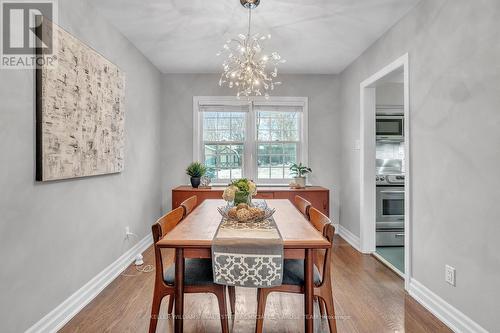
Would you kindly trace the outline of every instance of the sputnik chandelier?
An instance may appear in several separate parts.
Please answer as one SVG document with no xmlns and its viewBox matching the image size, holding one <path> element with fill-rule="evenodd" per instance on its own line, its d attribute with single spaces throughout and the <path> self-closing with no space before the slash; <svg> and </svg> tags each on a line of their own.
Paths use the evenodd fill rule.
<svg viewBox="0 0 500 333">
<path fill-rule="evenodd" d="M 235 38 L 226 41 L 222 49 L 217 55 L 219 56 L 224 54 L 227 57 L 223 63 L 223 70 L 219 82 L 220 87 L 226 86 L 237 91 L 236 96 L 264 96 L 268 99 L 270 91 L 274 90 L 275 86 L 280 85 L 280 81 L 274 81 L 278 75 L 278 64 L 287 62 L 276 52 L 273 52 L 269 55 L 264 54 L 260 43 L 271 38 L 271 35 L 251 34 L 251 20 L 252 10 L 259 6 L 260 0 L 240 0 L 241 5 L 248 9 L 248 31 L 246 35 L 240 34 Z"/>
</svg>

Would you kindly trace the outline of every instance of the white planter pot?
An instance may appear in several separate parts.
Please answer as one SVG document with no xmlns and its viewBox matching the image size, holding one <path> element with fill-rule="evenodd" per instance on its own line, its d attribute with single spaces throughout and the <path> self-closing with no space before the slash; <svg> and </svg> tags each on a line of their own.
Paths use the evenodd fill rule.
<svg viewBox="0 0 500 333">
<path fill-rule="evenodd" d="M 294 181 L 297 185 L 297 186 L 301 188 L 305 188 L 306 186 L 306 177 L 294 177 Z"/>
</svg>

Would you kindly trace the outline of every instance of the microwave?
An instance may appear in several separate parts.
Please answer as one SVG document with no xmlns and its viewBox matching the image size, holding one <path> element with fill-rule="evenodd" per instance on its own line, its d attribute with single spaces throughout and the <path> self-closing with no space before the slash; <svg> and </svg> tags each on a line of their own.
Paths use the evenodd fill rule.
<svg viewBox="0 0 500 333">
<path fill-rule="evenodd" d="M 376 115 L 376 139 L 381 140 L 393 140 L 404 141 L 404 115 Z"/>
</svg>

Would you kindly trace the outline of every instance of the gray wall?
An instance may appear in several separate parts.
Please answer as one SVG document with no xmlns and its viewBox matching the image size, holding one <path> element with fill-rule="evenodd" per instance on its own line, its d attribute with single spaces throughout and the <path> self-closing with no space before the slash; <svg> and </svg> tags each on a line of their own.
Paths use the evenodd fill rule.
<svg viewBox="0 0 500 333">
<path fill-rule="evenodd" d="M 309 98 L 309 164 L 313 171 L 309 178 L 313 185 L 320 185 L 330 188 L 330 206 L 331 216 L 338 222 L 338 209 L 340 166 L 339 82 L 336 75 L 281 75 L 283 85 L 276 89 L 273 95 L 278 96 L 300 96 Z M 235 95 L 232 91 L 223 89 L 218 86 L 219 74 L 165 74 L 163 77 L 164 117 L 162 124 L 162 136 L 163 204 L 164 211 L 171 208 L 171 189 L 180 184 L 187 184 L 189 180 L 184 171 L 187 165 L 192 161 L 193 151 L 193 96 L 216 96 Z"/>
<path fill-rule="evenodd" d="M 385 83 L 377 84 L 376 89 L 376 105 L 404 105 L 404 84 L 402 83 L 387 82 Z"/>
<path fill-rule="evenodd" d="M 0 332 L 22 332 L 54 308 L 134 245 L 138 240 L 124 241 L 124 227 L 128 226 L 141 238 L 150 233 L 150 226 L 161 213 L 160 168 L 160 131 L 161 75 L 140 52 L 83 1 L 59 1 L 59 22 L 62 27 L 101 53 L 126 73 L 126 99 L 125 103 L 126 131 L 125 170 L 120 174 L 44 183 L 34 183 L 34 129 L 33 72 L 28 70 L 0 70 L 0 192 L 0 251 L 3 260 L 0 272 Z"/>
<path fill-rule="evenodd" d="M 500 45 L 498 34 L 500 27 L 500 2 L 496 0 L 468 1 L 424 0 L 341 74 L 342 122 L 342 163 L 341 224 L 359 236 L 359 152 L 352 149 L 355 140 L 359 139 L 359 86 L 362 81 L 408 51 L 410 60 L 410 110 L 412 187 L 413 259 L 413 277 L 493 333 L 500 331 L 499 307 L 500 289 L 497 282 L 500 271 L 500 253 L 498 249 L 500 205 L 500 178 L 498 173 L 500 160 Z M 444 282 L 444 264 L 449 264 L 457 268 L 457 284 L 454 288 Z"/>
</svg>

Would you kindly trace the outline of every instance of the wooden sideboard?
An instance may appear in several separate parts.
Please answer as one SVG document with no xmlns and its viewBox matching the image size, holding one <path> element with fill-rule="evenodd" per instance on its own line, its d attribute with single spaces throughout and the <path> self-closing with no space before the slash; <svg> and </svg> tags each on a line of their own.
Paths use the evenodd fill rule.
<svg viewBox="0 0 500 333">
<path fill-rule="evenodd" d="M 329 216 L 329 190 L 326 188 L 318 186 L 310 186 L 303 189 L 294 189 L 287 187 L 258 187 L 257 199 L 288 199 L 293 202 L 295 195 L 299 195 L 311 202 L 312 206 Z M 215 187 L 203 189 L 197 189 L 190 186 L 178 186 L 172 190 L 172 209 L 179 207 L 181 202 L 190 197 L 196 194 L 199 204 L 206 199 L 221 199 L 223 191 L 225 187 Z"/>
</svg>

